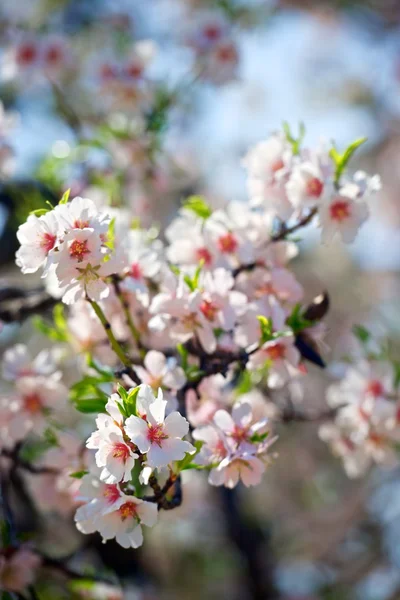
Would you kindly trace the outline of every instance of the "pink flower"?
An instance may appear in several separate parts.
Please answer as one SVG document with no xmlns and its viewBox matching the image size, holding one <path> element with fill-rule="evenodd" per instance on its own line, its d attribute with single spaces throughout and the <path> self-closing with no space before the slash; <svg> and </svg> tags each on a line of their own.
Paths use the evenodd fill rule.
<svg viewBox="0 0 400 600">
<path fill-rule="evenodd" d="M 261 368 L 268 368 L 268 386 L 272 388 L 277 388 L 281 387 L 289 380 L 291 373 L 296 372 L 300 359 L 300 353 L 294 345 L 294 339 L 292 335 L 288 335 L 266 342 L 260 349 L 250 356 L 247 366 L 250 370 Z"/>
<path fill-rule="evenodd" d="M 26 547 L 22 547 L 11 554 L 9 557 L 0 556 L 0 587 L 11 592 L 23 592 L 26 587 L 33 583 L 36 577 L 36 573 L 41 564 L 41 558 Z"/>
<path fill-rule="evenodd" d="M 22 273 L 35 273 L 40 267 L 45 265 L 48 257 L 58 241 L 59 229 L 59 225 L 53 210 L 38 218 L 34 215 L 30 215 L 25 223 L 20 226 L 17 233 L 18 240 L 21 245 L 16 254 L 16 263 L 21 269 Z"/>
<path fill-rule="evenodd" d="M 331 197 L 321 204 L 318 211 L 321 229 L 321 237 L 324 242 L 331 242 L 334 237 L 339 234 L 343 241 L 347 243 L 353 242 L 357 234 L 359 227 L 367 220 L 369 213 L 367 205 L 362 201 L 358 201 L 346 195 L 342 192 Z"/>
<path fill-rule="evenodd" d="M 135 366 L 135 370 L 143 383 L 149 385 L 154 391 L 161 387 L 176 390 L 180 389 L 185 384 L 186 378 L 183 369 L 178 366 L 174 358 L 167 359 L 164 354 L 153 349 L 147 353 L 144 359 L 144 368 L 139 365 Z"/>
<path fill-rule="evenodd" d="M 160 389 L 156 398 L 149 404 L 145 418 L 141 418 L 134 416 L 130 416 L 125 423 L 125 429 L 126 433 L 130 439 L 139 449 L 139 451 L 147 456 L 146 460 L 148 465 L 154 468 L 158 468 L 166 466 L 172 462 L 183 458 L 186 453 L 194 452 L 194 447 L 188 442 L 181 439 L 188 433 L 189 428 L 189 424 L 185 418 L 181 416 L 179 412 L 172 412 L 165 419 L 165 409 L 167 402 L 163 400 L 162 390 Z"/>
</svg>

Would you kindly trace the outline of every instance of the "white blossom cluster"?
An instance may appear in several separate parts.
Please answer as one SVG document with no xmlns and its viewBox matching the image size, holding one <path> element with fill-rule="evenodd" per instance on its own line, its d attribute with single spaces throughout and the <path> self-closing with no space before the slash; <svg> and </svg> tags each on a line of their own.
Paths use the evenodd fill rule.
<svg viewBox="0 0 400 600">
<path fill-rule="evenodd" d="M 54 506 L 62 495 L 66 508 L 81 503 L 76 513 L 76 525 L 82 533 L 100 532 L 104 540 L 115 538 L 123 547 L 137 547 L 143 542 L 141 525 L 154 526 L 159 509 L 174 504 L 182 472 L 188 469 L 206 470 L 210 484 L 232 488 L 240 481 L 246 486 L 258 485 L 273 456 L 269 448 L 276 441 L 265 396 L 280 392 L 306 372 L 305 356 L 299 342 L 300 336 L 318 359 L 325 328 L 321 316 L 309 316 L 302 304 L 304 290 L 288 266 L 298 247 L 287 237 L 315 218 L 326 241 L 338 234 L 346 241 L 352 241 L 367 215 L 367 198 L 379 188 L 379 180 L 358 172 L 351 180 L 345 175 L 348 159 L 359 144 L 352 145 L 345 153 L 306 150 L 286 129 L 254 147 L 245 158 L 251 203 L 232 202 L 224 209 L 213 210 L 201 196 L 190 197 L 161 237 L 153 229 L 130 228 L 131 218 L 126 210 L 99 206 L 90 199 L 65 195 L 58 206 L 36 212 L 19 228 L 17 262 L 23 273 L 42 272 L 48 292 L 69 309 L 55 316 L 53 338 L 63 342 L 66 359 L 75 365 L 76 378 L 69 395 L 80 412 L 97 412 L 96 429 L 81 448 L 73 437 L 63 435 L 41 464 L 53 466 L 59 460 L 59 474 L 47 473 L 46 484 L 55 486 L 56 494 L 48 494 L 47 507 Z M 5 359 L 4 374 L 15 381 L 18 398 L 2 402 L 0 438 L 7 449 L 34 429 L 51 424 L 59 396 L 67 396 L 54 365 L 40 356 L 31 362 L 20 348 Z M 379 430 L 378 413 L 392 422 L 394 417 L 376 403 L 376 388 L 360 411 L 356 406 L 361 397 L 354 393 L 354 406 L 339 409 L 335 426 L 340 433 L 352 427 L 351 444 L 372 440 Z M 320 435 L 340 444 L 326 425 Z M 39 486 L 32 486 L 40 504 L 47 505 Z M 73 485 L 65 483 L 67 470 L 74 472 Z"/>
</svg>

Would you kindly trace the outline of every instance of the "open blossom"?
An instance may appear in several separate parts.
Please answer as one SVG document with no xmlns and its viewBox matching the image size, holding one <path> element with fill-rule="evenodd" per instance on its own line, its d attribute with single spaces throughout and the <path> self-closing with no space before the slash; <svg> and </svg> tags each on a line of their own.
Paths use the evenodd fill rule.
<svg viewBox="0 0 400 600">
<path fill-rule="evenodd" d="M 33 359 L 30 354 L 27 347 L 23 344 L 17 344 L 6 350 L 3 356 L 2 367 L 2 375 L 5 380 L 10 381 L 14 381 L 21 377 L 40 375 L 48 375 L 56 371 L 56 365 L 54 361 L 54 356 L 50 350 L 43 350 Z"/>
<path fill-rule="evenodd" d="M 110 484 L 129 481 L 131 477 L 131 472 L 138 454 L 133 451 L 131 446 L 124 438 L 122 426 L 123 420 L 117 405 L 118 394 L 113 394 L 106 405 L 106 409 L 109 414 L 101 414 L 97 417 L 96 422 L 98 429 L 91 435 L 86 444 L 88 448 L 97 450 L 95 455 L 96 461 L 96 465 L 101 469 L 100 479 Z"/>
<path fill-rule="evenodd" d="M 89 534 L 98 531 L 105 541 L 115 538 L 118 544 L 125 548 L 136 548 L 142 545 L 143 541 L 142 524 L 152 528 L 156 523 L 158 516 L 157 504 L 150 502 L 144 501 L 138 498 L 120 492 L 116 503 L 105 511 L 95 512 L 95 514 L 88 515 L 87 510 L 85 505 L 79 508 L 75 516 L 77 527 L 82 533 Z M 111 498 L 114 494 L 110 493 Z"/>
<path fill-rule="evenodd" d="M 102 241 L 97 232 L 91 229 L 75 229 L 67 233 L 57 253 L 54 257 L 55 271 L 60 284 L 64 289 L 63 302 L 70 304 L 87 294 L 92 300 L 99 300 L 107 296 L 110 289 L 103 279 L 115 271 L 114 259 L 104 260 L 111 255 L 108 250 L 103 246 Z"/>
<path fill-rule="evenodd" d="M 200 427 L 194 430 L 193 437 L 203 442 L 203 446 L 195 459 L 198 464 L 210 466 L 209 483 L 216 486 L 223 485 L 229 488 L 235 487 L 240 480 L 247 486 L 256 485 L 260 482 L 268 461 L 267 451 L 277 438 L 270 438 L 268 421 L 265 417 L 258 421 L 253 418 L 251 406 L 245 402 L 234 404 L 231 414 L 224 410 L 218 410 L 215 414 L 211 425 Z"/>
<path fill-rule="evenodd" d="M 155 391 L 160 387 L 165 387 L 172 390 L 178 390 L 185 384 L 186 378 L 183 369 L 177 365 L 176 359 L 172 357 L 168 359 L 163 353 L 153 350 L 147 353 L 143 361 L 144 367 L 139 365 L 135 366 L 135 370 L 143 383 L 148 385 Z"/>
<path fill-rule="evenodd" d="M 68 392 L 66 388 L 59 380 L 58 376 L 27 376 L 19 378 L 16 382 L 14 392 L 8 396 L 3 396 L 2 404 L 3 408 L 0 423 L 0 439 L 5 439 L 5 445 L 9 446 L 16 442 L 21 440 L 29 433 L 34 431 L 38 435 L 42 434 L 47 425 L 47 419 L 49 415 L 55 416 L 59 413 L 62 417 L 67 402 Z"/>
<path fill-rule="evenodd" d="M 188 442 L 182 439 L 188 433 L 189 427 L 187 420 L 176 411 L 171 413 L 165 418 L 165 410 L 167 402 L 163 400 L 162 392 L 160 388 L 158 394 L 148 406 L 145 418 L 141 418 L 136 416 L 130 416 L 125 423 L 125 431 L 129 438 L 138 448 L 141 453 L 146 454 L 146 461 L 149 466 L 154 468 L 158 468 L 166 466 L 172 462 L 183 458 L 187 452 L 191 453 L 195 451 L 194 447 Z"/>
<path fill-rule="evenodd" d="M 87 198 L 78 197 L 74 198 L 66 204 L 62 204 L 55 207 L 54 212 L 59 223 L 61 230 L 66 233 L 73 229 L 94 229 L 100 235 L 106 235 L 111 220 L 107 213 L 101 213 L 98 209 L 93 201 Z"/>
<path fill-rule="evenodd" d="M 349 243 L 353 242 L 360 226 L 367 220 L 369 213 L 366 203 L 361 200 L 356 200 L 343 191 L 325 200 L 319 207 L 319 219 L 322 230 L 321 235 L 323 241 L 330 242 L 334 238 L 336 234 L 339 234 L 344 242 Z"/>
<path fill-rule="evenodd" d="M 22 547 L 12 552 L 7 556 L 0 555 L 0 588 L 12 592 L 23 592 L 27 586 L 31 585 L 34 581 L 38 570 L 41 564 L 41 558 L 26 546 Z"/>
<path fill-rule="evenodd" d="M 300 354 L 294 344 L 294 339 L 292 335 L 286 335 L 281 337 L 267 342 L 262 345 L 260 349 L 253 353 L 248 361 L 247 368 L 251 370 L 261 368 L 268 368 L 268 386 L 272 388 L 278 388 L 283 386 L 289 379 L 292 373 L 297 372 L 300 359 Z"/>
<path fill-rule="evenodd" d="M 30 215 L 25 223 L 20 226 L 17 232 L 17 236 L 20 246 L 16 255 L 16 263 L 21 269 L 22 273 L 34 273 L 42 266 L 44 266 L 50 253 L 54 248 L 57 242 L 59 233 L 59 224 L 53 211 L 51 211 L 39 217 L 34 215 Z"/>
<path fill-rule="evenodd" d="M 296 209 L 311 208 L 320 203 L 328 194 L 332 194 L 332 190 L 333 164 L 327 153 L 314 153 L 304 152 L 302 156 L 295 160 L 292 166 L 291 174 L 286 185 L 286 192 L 291 203 Z"/>
</svg>

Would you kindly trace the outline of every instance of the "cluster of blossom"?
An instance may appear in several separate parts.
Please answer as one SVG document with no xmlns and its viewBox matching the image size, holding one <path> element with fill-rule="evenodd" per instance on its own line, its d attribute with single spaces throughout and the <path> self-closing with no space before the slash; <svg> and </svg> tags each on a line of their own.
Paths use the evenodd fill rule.
<svg viewBox="0 0 400 600">
<path fill-rule="evenodd" d="M 297 141 L 287 132 L 280 132 L 252 148 L 243 161 L 248 174 L 248 189 L 251 203 L 255 206 L 266 206 L 270 212 L 285 221 L 294 216 L 301 215 L 306 211 L 312 211 L 317 213 L 323 241 L 330 241 L 338 233 L 347 244 L 354 240 L 359 227 L 367 218 L 369 213 L 367 203 L 368 197 L 380 189 L 380 176 L 369 177 L 362 171 L 356 172 L 352 179 L 338 179 L 338 168 L 345 155 L 341 156 L 334 150 L 329 152 L 324 148 L 316 151 L 298 147 L 301 137 Z"/>
<path fill-rule="evenodd" d="M 344 183 L 342 176 L 354 147 L 344 153 L 318 154 L 303 150 L 287 131 L 272 137 L 251 151 L 246 160 L 252 180 L 267 182 L 264 203 L 256 206 L 232 202 L 226 208 L 213 211 L 201 196 L 191 196 L 165 231 L 166 246 L 154 231 L 130 227 L 131 217 L 125 209 L 108 208 L 81 197 L 70 200 L 67 192 L 57 207 L 31 215 L 18 231 L 17 263 L 25 274 L 41 269 L 49 293 L 69 306 L 60 337 L 71 346 L 73 361 L 77 354 L 90 354 L 89 367 L 75 363 L 83 378 L 72 387 L 71 398 L 79 411 L 100 413 L 96 420 L 97 430 L 89 437 L 84 457 L 77 441 L 64 433 L 40 463 L 44 466 L 58 465 L 59 473 L 46 473 L 47 485 L 54 485 L 54 494 L 47 494 L 51 507 L 62 497 L 67 511 L 78 502 L 76 525 L 83 534 L 98 531 L 105 540 L 115 538 L 123 547 L 138 547 L 142 542 L 141 525 L 154 526 L 158 509 L 170 502 L 181 475 L 187 468 L 209 471 L 209 483 L 232 488 L 241 480 L 246 486 L 259 484 L 272 456 L 269 448 L 276 439 L 271 430 L 266 399 L 271 390 L 280 390 L 307 371 L 298 338 L 300 334 L 317 353 L 325 328 L 319 317 L 308 317 L 301 305 L 304 290 L 288 267 L 298 248 L 286 236 L 318 216 L 323 231 L 344 233 L 344 239 L 353 239 L 361 220 L 353 220 L 355 206 L 363 206 L 367 194 L 378 187 L 376 178 L 357 175 L 352 183 Z M 309 184 L 300 185 L 299 173 L 308 173 L 310 155 L 325 166 Z M 333 206 L 352 188 L 348 211 L 329 210 L 329 224 L 322 218 L 324 204 Z M 279 143 L 286 149 L 278 168 L 272 169 L 269 149 Z M 284 225 L 274 192 L 280 189 L 282 205 L 293 202 Z M 29 485 L 42 508 L 47 504 L 40 494 L 40 477 Z M 238 395 L 235 391 L 240 381 L 247 381 L 250 393 Z M 67 484 L 68 471 L 84 474 Z M 296 181 L 299 200 L 295 208 L 293 199 Z M 285 167 L 285 177 L 274 176 Z"/>
<path fill-rule="evenodd" d="M 237 45 L 232 35 L 232 26 L 227 21 L 223 15 L 215 11 L 196 12 L 196 19 L 192 20 L 191 30 L 187 36 L 187 43 L 195 51 L 195 66 L 194 70 L 203 78 L 217 85 L 225 84 L 237 78 L 237 73 L 239 62 L 239 53 Z"/>
<path fill-rule="evenodd" d="M 398 463 L 398 444 L 400 440 L 400 397 L 398 387 L 398 374 L 392 361 L 381 355 L 366 351 L 353 362 L 341 365 L 344 372 L 339 382 L 331 385 L 327 391 L 327 401 L 335 413 L 334 420 L 321 426 L 319 432 L 320 438 L 329 444 L 334 454 L 342 459 L 348 477 L 358 477 L 364 474 L 374 463 L 392 466 Z"/>
<path fill-rule="evenodd" d="M 49 418 L 62 422 L 66 415 L 66 409 L 68 394 L 68 390 L 61 381 L 61 373 L 57 368 L 51 353 L 44 349 L 33 361 L 26 347 L 21 343 L 6 351 L 3 358 L 2 371 L 3 379 L 12 385 L 12 389 L 8 392 L 4 392 L 0 397 L 1 408 L 0 415 L 0 448 L 11 448 L 18 442 L 24 440 L 29 433 L 34 432 L 38 435 L 43 434 L 48 425 Z"/>
</svg>

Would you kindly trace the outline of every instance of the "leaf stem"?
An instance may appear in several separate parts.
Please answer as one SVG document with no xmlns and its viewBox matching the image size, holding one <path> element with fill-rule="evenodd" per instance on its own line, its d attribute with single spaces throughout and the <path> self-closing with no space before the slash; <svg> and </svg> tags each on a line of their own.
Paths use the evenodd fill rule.
<svg viewBox="0 0 400 600">
<path fill-rule="evenodd" d="M 88 297 L 86 297 L 87 300 L 91 305 L 96 314 L 100 321 L 103 327 L 113 350 L 120 360 L 125 366 L 130 367 L 131 363 L 129 358 L 124 351 L 122 347 L 117 340 L 114 335 L 112 331 L 111 326 L 103 311 L 97 302 L 93 300 Z"/>
</svg>

